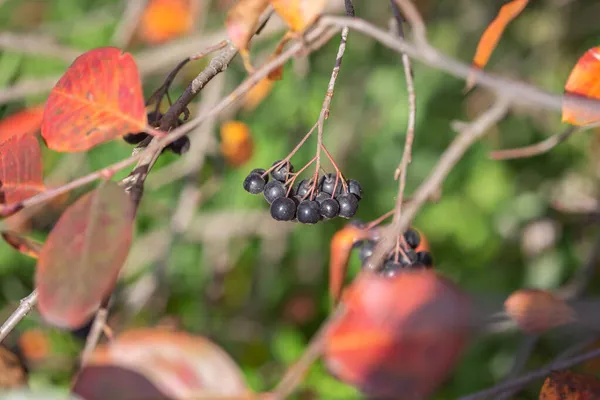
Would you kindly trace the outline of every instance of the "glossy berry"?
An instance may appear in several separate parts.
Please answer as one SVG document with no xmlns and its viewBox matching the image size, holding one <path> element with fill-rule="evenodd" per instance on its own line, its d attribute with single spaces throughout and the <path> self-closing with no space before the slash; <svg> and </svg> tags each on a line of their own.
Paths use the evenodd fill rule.
<svg viewBox="0 0 600 400">
<path fill-rule="evenodd" d="M 315 198 L 316 201 L 320 203 L 318 204 L 322 204 L 322 202 L 328 199 L 331 199 L 331 195 L 324 192 L 319 192 Z"/>
<path fill-rule="evenodd" d="M 190 139 L 186 136 L 184 136 L 177 139 L 166 147 L 165 150 L 169 150 L 175 154 L 180 155 L 184 154 L 189 150 L 190 146 Z"/>
<path fill-rule="evenodd" d="M 416 253 L 416 259 L 415 264 L 420 265 L 426 266 L 427 267 L 431 267 L 433 264 L 433 259 L 430 253 L 426 251 L 423 251 Z"/>
<path fill-rule="evenodd" d="M 320 203 L 320 214 L 325 218 L 333 218 L 338 215 L 340 210 L 340 206 L 337 200 L 331 198 L 327 198 Z"/>
<path fill-rule="evenodd" d="M 334 187 L 335 189 L 335 195 L 341 194 L 342 184 L 342 179 L 338 178 L 333 174 L 328 174 L 320 178 L 319 187 L 321 191 L 326 193 L 330 195 L 334 194 Z M 337 179 L 337 185 L 335 184 Z"/>
<path fill-rule="evenodd" d="M 383 269 L 381 272 L 381 274 L 387 277 L 391 277 L 395 276 L 398 272 L 404 268 L 405 268 L 405 264 L 404 266 L 403 263 L 395 261 L 392 257 L 392 259 L 387 260 L 384 265 Z"/>
<path fill-rule="evenodd" d="M 349 218 L 353 217 L 356 213 L 358 208 L 358 200 L 355 195 L 349 193 L 345 193 L 335 197 L 339 204 L 340 208 L 339 212 L 339 216 L 343 218 Z"/>
<path fill-rule="evenodd" d="M 294 201 L 290 198 L 284 197 L 279 197 L 273 201 L 270 207 L 270 213 L 273 218 L 278 221 L 289 221 L 293 220 L 296 214 L 296 205 Z"/>
<path fill-rule="evenodd" d="M 253 169 L 250 173 L 251 174 L 255 173 L 261 175 L 265 181 L 266 184 L 269 180 L 269 175 L 264 173 L 266 172 L 265 169 L 259 168 L 255 168 L 257 169 Z"/>
<path fill-rule="evenodd" d="M 296 195 L 301 197 L 302 198 L 303 198 L 307 195 L 311 188 L 310 181 L 305 179 L 302 179 L 298 184 L 296 188 Z"/>
<path fill-rule="evenodd" d="M 404 238 L 409 246 L 414 249 L 415 249 L 419 246 L 420 242 L 420 237 L 419 233 L 412 229 L 408 229 L 404 234 Z"/>
<path fill-rule="evenodd" d="M 363 193 L 362 188 L 359 182 L 355 180 L 351 179 L 347 181 L 348 188 L 348 192 L 355 195 L 359 201 L 362 199 L 362 195 Z"/>
<path fill-rule="evenodd" d="M 257 194 L 261 193 L 264 189 L 266 184 L 264 179 L 257 173 L 252 172 L 244 179 L 243 186 L 246 191 L 252 194 Z"/>
<path fill-rule="evenodd" d="M 139 132 L 141 133 L 129 133 L 123 136 L 123 139 L 126 143 L 135 145 L 140 143 L 144 140 L 150 135 L 144 132 Z"/>
<path fill-rule="evenodd" d="M 305 224 L 313 224 L 317 223 L 320 219 L 319 206 L 319 202 L 312 200 L 305 200 L 301 201 L 297 208 L 297 216 L 298 222 Z"/>
<path fill-rule="evenodd" d="M 264 196 L 268 203 L 271 204 L 278 198 L 286 197 L 286 193 L 287 191 L 285 185 L 279 181 L 275 180 L 267 183 L 264 188 Z"/>
<path fill-rule="evenodd" d="M 364 244 L 361 248 L 359 253 L 359 257 L 361 261 L 361 263 L 365 263 L 373 254 L 373 252 L 375 248 L 376 242 L 371 240 L 369 240 L 364 242 Z"/>
<path fill-rule="evenodd" d="M 291 173 L 295 170 L 293 166 L 289 161 L 271 171 L 271 176 L 275 179 L 281 182 L 285 182 L 289 173 Z M 282 161 L 283 160 L 279 160 L 272 164 L 274 165 L 272 166 L 276 165 Z"/>
</svg>

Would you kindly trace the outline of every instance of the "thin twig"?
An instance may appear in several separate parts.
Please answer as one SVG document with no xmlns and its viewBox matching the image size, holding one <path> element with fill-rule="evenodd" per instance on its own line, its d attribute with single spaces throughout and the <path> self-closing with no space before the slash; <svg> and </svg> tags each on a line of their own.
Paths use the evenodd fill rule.
<svg viewBox="0 0 600 400">
<path fill-rule="evenodd" d="M 59 44 L 53 40 L 51 40 L 46 36 L 28 35 L 18 34 L 10 32 L 0 32 L 0 49 L 14 51 L 25 54 L 29 54 L 37 56 L 45 56 L 60 59 L 70 63 L 82 52 L 75 49 Z"/>
<path fill-rule="evenodd" d="M 137 28 L 146 6 L 148 0 L 128 0 L 123 2 L 126 6 L 121 19 L 112 37 L 112 43 L 117 47 L 124 48 L 129 44 Z"/>
<path fill-rule="evenodd" d="M 545 140 L 533 145 L 518 148 L 499 150 L 490 152 L 489 157 L 495 160 L 503 160 L 532 157 L 546 153 L 569 138 L 573 134 L 579 130 L 579 128 L 575 126 L 569 126 L 562 132 L 552 136 Z"/>
<path fill-rule="evenodd" d="M 104 330 L 108 315 L 108 308 L 107 304 L 100 307 L 96 314 L 89 333 L 87 337 L 83 352 L 82 352 L 80 364 L 82 367 L 86 365 L 96 346 L 97 345 Z"/>
<path fill-rule="evenodd" d="M 32 310 L 35 305 L 37 301 L 38 295 L 37 290 L 34 290 L 31 294 L 21 300 L 19 306 L 3 324 L 0 328 L 0 344 L 7 336 L 26 315 Z"/>
<path fill-rule="evenodd" d="M 527 335 L 522 340 L 516 353 L 511 369 L 504 380 L 509 381 L 519 376 L 525 367 L 540 337 L 536 335 Z M 520 388 L 516 388 L 512 390 L 508 390 L 497 397 L 496 400 L 509 400 Z"/>
</svg>

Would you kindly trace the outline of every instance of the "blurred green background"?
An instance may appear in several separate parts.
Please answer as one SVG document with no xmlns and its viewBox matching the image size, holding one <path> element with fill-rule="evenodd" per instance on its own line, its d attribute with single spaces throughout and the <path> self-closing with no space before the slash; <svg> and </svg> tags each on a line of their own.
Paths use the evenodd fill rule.
<svg viewBox="0 0 600 400">
<path fill-rule="evenodd" d="M 284 80 L 276 83 L 268 97 L 251 113 L 235 108 L 217 121 L 211 133 L 218 141 L 218 128 L 223 119 L 238 119 L 249 125 L 255 145 L 252 159 L 237 169 L 222 163 L 215 145 L 201 172 L 187 179 L 172 180 L 164 173 L 182 161 L 172 153 L 163 155 L 150 176 L 138 217 L 136 240 L 125 278 L 117 293 L 111 319 L 115 327 L 152 326 L 160 322 L 209 337 L 227 350 L 243 369 L 253 390 L 269 390 L 299 355 L 329 311 L 327 288 L 330 237 L 345 224 L 341 219 L 310 226 L 272 222 L 262 196 L 251 196 L 242 189 L 243 179 L 252 168 L 266 168 L 286 155 L 317 120 L 339 43 L 336 38 L 313 55 L 286 64 Z M 436 268 L 470 292 L 504 296 L 521 287 L 555 288 L 566 282 L 586 259 L 595 241 L 599 166 L 594 155 L 599 145 L 595 132 L 580 133 L 546 155 L 528 159 L 501 162 L 488 159 L 489 150 L 529 145 L 562 130 L 560 115 L 528 109 L 513 109 L 509 116 L 468 152 L 445 182 L 439 202 L 425 205 L 413 224 L 428 237 Z M 359 180 L 365 192 L 356 217 L 364 221 L 373 220 L 393 207 L 398 186 L 392 175 L 401 159 L 407 120 L 407 97 L 400 57 L 362 35 L 351 33 L 325 133 L 325 143 L 347 177 Z M 600 4 L 595 1 L 534 0 L 508 28 L 486 69 L 560 94 L 571 68 L 588 48 L 600 45 Z M 126 3 L 113 0 L 0 0 L 0 38 L 3 32 L 41 36 L 80 52 L 110 44 Z M 455 119 L 468 121 L 483 112 L 493 99 L 484 89 L 463 95 L 464 82 L 416 62 L 414 66 L 418 113 L 413 158 L 408 175 L 408 196 L 424 181 L 454 136 L 449 124 Z M 425 18 L 431 43 L 446 54 L 469 64 L 482 31 L 505 1 L 477 0 L 438 1 L 424 0 L 417 2 Z M 500 382 L 510 368 L 522 335 L 510 331 L 474 339 L 452 376 L 433 398 L 449 400 Z M 83 339 L 47 326 L 33 312 L 8 339 L 16 344 L 20 333 L 38 326 L 48 333 L 52 350 L 43 363 L 31 363 L 31 387 L 67 386 Z M 0 40 L 0 94 L 5 88 L 32 80 L 61 75 L 69 64 L 65 59 L 9 48 Z M 0 303 L 6 316 L 32 288 L 35 263 L 3 243 L 0 247 Z M 131 146 L 118 139 L 82 155 L 60 154 L 44 149 L 44 168 L 49 176 L 60 167 L 75 177 L 130 156 Z M 129 310 L 130 288 L 160 262 L 168 264 L 163 283 L 169 294 L 164 310 L 148 305 L 139 312 Z M 170 254 L 160 250 L 186 181 L 208 195 L 191 215 L 197 216 L 185 232 L 176 236 Z M 313 367 L 298 395 L 302 398 L 346 399 L 361 398 L 354 390 L 330 377 L 320 363 Z M 539 342 L 527 366 L 533 368 L 546 362 L 581 337 L 550 333 Z M 388 2 L 355 1 L 357 16 L 386 27 L 391 14 Z M 212 1 L 201 17 L 204 32 L 221 31 L 229 1 Z M 143 77 L 144 89 L 148 97 L 181 58 L 159 59 L 162 67 Z M 16 99 L 0 106 L 0 118 L 44 101 L 47 91 Z M 43 238 L 58 218 L 59 206 L 35 219 L 33 236 Z M 170 94 L 175 99 L 207 61 L 197 61 L 183 71 Z M 246 75 L 238 57 L 223 75 L 226 93 L 242 80 Z M 264 59 L 281 35 L 282 31 L 253 45 L 253 58 Z M 127 49 L 136 55 L 157 46 L 172 46 L 190 39 L 185 37 L 152 46 L 136 40 Z M 292 160 L 297 170 L 313 157 L 314 138 Z M 518 398 L 537 398 L 541 380 Z M 358 256 L 351 256 L 353 274 L 359 269 Z M 196 32 L 189 35 L 200 43 L 202 36 Z M 195 102 L 189 108 L 196 114 Z"/>
</svg>

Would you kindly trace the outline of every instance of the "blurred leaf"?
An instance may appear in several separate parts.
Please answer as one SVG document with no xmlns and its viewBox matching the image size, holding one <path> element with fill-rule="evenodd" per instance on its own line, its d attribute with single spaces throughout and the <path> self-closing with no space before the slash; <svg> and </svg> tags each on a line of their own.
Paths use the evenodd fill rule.
<svg viewBox="0 0 600 400">
<path fill-rule="evenodd" d="M 31 135 L 24 135 L 20 136 L 14 136 L 0 144 L 0 204 L 9 203 L 16 203 L 37 194 L 45 189 L 43 185 L 42 166 L 42 158 L 39 144 L 37 138 Z"/>
<path fill-rule="evenodd" d="M 191 335 L 187 333 L 148 328 L 128 331 L 122 334 L 110 343 L 97 348 L 75 383 L 74 391 L 90 400 L 84 393 L 93 393 L 93 388 L 100 388 L 101 382 L 113 382 L 128 395 L 120 394 L 119 399 L 141 398 L 142 394 L 137 392 L 139 387 L 135 382 L 120 378 L 119 374 L 123 372 L 132 377 L 140 384 L 143 390 L 158 390 L 163 393 L 163 398 L 191 398 L 203 396 L 241 396 L 250 394 L 243 379 L 243 375 L 234 361 L 219 347 L 205 338 Z"/>
<path fill-rule="evenodd" d="M 220 132 L 221 141 L 220 146 L 220 150 L 225 159 L 228 164 L 234 167 L 239 167 L 245 164 L 252 157 L 254 148 L 254 142 L 249 127 L 244 123 L 240 121 L 226 121 L 221 125 Z"/>
<path fill-rule="evenodd" d="M 105 181 L 96 189 L 80 198 L 65 211 L 47 238 L 39 258 L 36 274 L 36 286 L 39 292 L 38 308 L 42 316 L 49 322 L 60 327 L 77 328 L 83 325 L 96 310 L 102 301 L 112 290 L 129 251 L 132 238 L 134 210 L 133 203 L 120 185 L 110 181 Z"/>
<path fill-rule="evenodd" d="M 293 32 L 302 32 L 314 22 L 321 13 L 328 2 L 325 0 L 269 0 L 276 12 L 288 25 Z"/>
<path fill-rule="evenodd" d="M 34 135 L 40 130 L 44 106 L 38 106 L 26 109 L 9 116 L 0 121 L 0 145 L 14 137 L 18 137 L 29 134 L 30 135 Z"/>
<path fill-rule="evenodd" d="M 133 57 L 117 48 L 107 47 L 91 50 L 78 57 L 61 78 L 50 94 L 45 107 L 41 129 L 43 138 L 50 149 L 63 152 L 72 152 L 85 151 L 95 146 L 130 132 L 146 131 L 147 118 L 139 73 Z"/>
<path fill-rule="evenodd" d="M 0 345 L 0 389 L 12 389 L 21 387 L 27 384 L 27 372 L 25 367 L 23 364 L 21 359 L 11 351 L 3 345 Z"/>
<path fill-rule="evenodd" d="M 141 19 L 138 34 L 144 43 L 156 44 L 171 40 L 178 37 L 184 36 L 192 31 L 199 15 L 199 2 L 204 0 L 151 0 L 147 5 Z"/>
<path fill-rule="evenodd" d="M 257 106 L 261 104 L 264 99 L 270 94 L 274 83 L 272 79 L 264 78 L 251 88 L 248 92 L 243 98 L 243 109 L 248 112 L 253 111 Z"/>
<path fill-rule="evenodd" d="M 27 238 L 16 233 L 8 231 L 2 232 L 3 239 L 11 246 L 23 254 L 27 255 L 33 258 L 38 258 L 43 245 L 43 244 L 39 242 L 29 238 Z"/>
<path fill-rule="evenodd" d="M 580 96 L 584 98 L 600 99 L 600 47 L 595 47 L 590 49 L 580 58 L 575 66 L 572 70 L 565 86 L 565 93 Z M 583 111 L 570 106 L 570 99 L 566 99 L 563 108 L 562 121 L 574 125 L 583 126 L 600 121 L 600 116 L 596 113 Z"/>
<path fill-rule="evenodd" d="M 28 390 L 25 389 L 21 390 L 16 390 L 8 391 L 5 393 L 0 394 L 0 400 L 85 400 L 80 397 L 57 391 L 53 391 L 46 389 L 42 391 L 38 390 Z"/>
<path fill-rule="evenodd" d="M 251 65 L 249 53 L 249 42 L 256 31 L 258 27 L 260 16 L 266 9 L 270 0 L 238 0 L 234 6 L 229 11 L 226 18 L 225 25 L 228 35 L 232 43 L 238 50 L 244 61 L 244 64 L 249 73 L 253 70 Z"/>
<path fill-rule="evenodd" d="M 600 382 L 596 377 L 589 375 L 573 373 L 569 371 L 558 371 L 552 373 L 545 381 L 540 393 L 539 400 L 591 400 L 600 398 Z"/>
<path fill-rule="evenodd" d="M 505 311 L 509 316 L 519 327 L 522 331 L 532 334 L 541 334 L 552 328 L 573 322 L 575 317 L 574 312 L 570 306 L 562 299 L 548 291 L 533 289 L 524 289 L 514 292 L 505 302 Z"/>
<path fill-rule="evenodd" d="M 45 359 L 50 355 L 51 347 L 50 339 L 48 333 L 38 328 L 33 328 L 25 331 L 19 336 L 18 343 L 19 348 L 25 359 L 31 362 L 39 361 Z"/>
<path fill-rule="evenodd" d="M 502 6 L 497 16 L 488 26 L 479 41 L 473 61 L 474 67 L 483 68 L 487 63 L 492 53 L 496 47 L 507 25 L 523 11 L 529 0 L 513 0 Z M 466 89 L 469 90 L 474 86 L 474 79 L 472 76 L 467 79 Z"/>
<path fill-rule="evenodd" d="M 327 335 L 324 354 L 326 365 L 332 375 L 372 397 L 395 397 L 400 392 L 411 398 L 424 398 L 431 394 L 453 369 L 466 344 L 469 333 L 470 301 L 453 283 L 431 271 L 403 272 L 391 278 L 370 274 L 363 274 L 357 278 L 344 295 L 343 302 L 346 307 L 340 318 L 334 321 Z"/>
</svg>

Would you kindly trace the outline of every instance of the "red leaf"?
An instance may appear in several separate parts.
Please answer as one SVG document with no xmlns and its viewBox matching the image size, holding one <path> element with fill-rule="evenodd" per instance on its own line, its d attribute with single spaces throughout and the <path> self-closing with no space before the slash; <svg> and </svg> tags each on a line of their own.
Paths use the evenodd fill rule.
<svg viewBox="0 0 600 400">
<path fill-rule="evenodd" d="M 16 136 L 19 137 L 28 134 L 34 135 L 40 130 L 44 107 L 43 105 L 35 107 L 29 108 L 16 113 L 9 116 L 0 121 L 0 145 L 9 139 Z"/>
<path fill-rule="evenodd" d="M 27 238 L 13 232 L 6 231 L 2 233 L 3 239 L 11 246 L 20 252 L 33 258 L 38 258 L 43 245 L 43 244 L 39 242 L 32 239 Z"/>
<path fill-rule="evenodd" d="M 580 58 L 570 74 L 565 87 L 565 93 L 593 99 L 600 99 L 600 47 L 596 47 L 590 49 Z M 563 108 L 562 121 L 577 126 L 583 126 L 593 123 L 600 122 L 600 117 L 597 113 L 589 112 L 570 106 L 569 99 L 566 99 Z"/>
<path fill-rule="evenodd" d="M 426 398 L 445 378 L 455 365 L 467 341 L 470 321 L 470 303 L 454 284 L 431 271 L 422 270 L 418 272 L 405 272 L 390 278 L 369 274 L 362 275 L 353 283 L 344 296 L 345 311 L 339 319 L 334 321 L 326 337 L 325 362 L 330 372 L 339 379 L 357 388 L 371 397 L 397 398 L 398 393 L 405 393 L 407 398 Z"/>
<path fill-rule="evenodd" d="M 15 203 L 30 197 L 44 190 L 42 172 L 42 163 L 40 147 L 37 138 L 31 135 L 14 136 L 0 144 L 0 204 L 11 203 Z"/>
<path fill-rule="evenodd" d="M 108 344 L 97 348 L 79 377 L 75 385 L 75 392 L 80 394 L 87 393 L 86 385 L 91 385 L 100 378 L 99 374 L 95 377 L 90 374 L 89 370 L 95 367 L 97 372 L 107 374 L 110 370 L 98 371 L 99 367 L 112 367 L 138 374 L 149 382 L 159 391 L 171 398 L 181 398 L 235 396 L 242 396 L 250 393 L 246 386 L 242 373 L 230 356 L 219 347 L 207 339 L 182 332 L 176 332 L 159 329 L 139 329 L 124 333 Z M 136 386 L 123 387 L 124 390 L 137 390 Z M 81 383 L 81 376 L 87 374 L 85 385 Z"/>
<path fill-rule="evenodd" d="M 56 85 L 50 94 L 45 107 L 42 124 L 42 135 L 49 148 L 57 151 L 68 152 L 85 151 L 95 146 L 130 132 L 138 132 L 145 131 L 147 120 L 142 89 L 138 69 L 132 56 L 116 48 L 106 47 L 88 51 L 76 59 Z"/>
<path fill-rule="evenodd" d="M 541 334 L 548 330 L 575 321 L 575 312 L 563 299 L 547 291 L 535 289 L 523 289 L 515 292 L 504 303 L 506 312 L 509 316 L 524 332 L 532 334 Z"/>
<path fill-rule="evenodd" d="M 481 37 L 473 60 L 473 67 L 483 68 L 488 62 L 494 49 L 495 49 L 507 25 L 522 12 L 528 3 L 528 0 L 513 0 L 503 6 L 495 19 L 490 23 Z M 472 76 L 467 79 L 467 90 L 470 90 L 474 85 L 474 80 Z"/>
<path fill-rule="evenodd" d="M 107 180 L 95 190 L 81 197 L 65 211 L 48 237 L 40 254 L 36 276 L 36 285 L 39 292 L 39 312 L 49 322 L 60 327 L 75 329 L 83 325 L 96 310 L 101 302 L 112 290 L 128 254 L 132 238 L 134 207 L 129 197 L 119 185 Z"/>
</svg>

